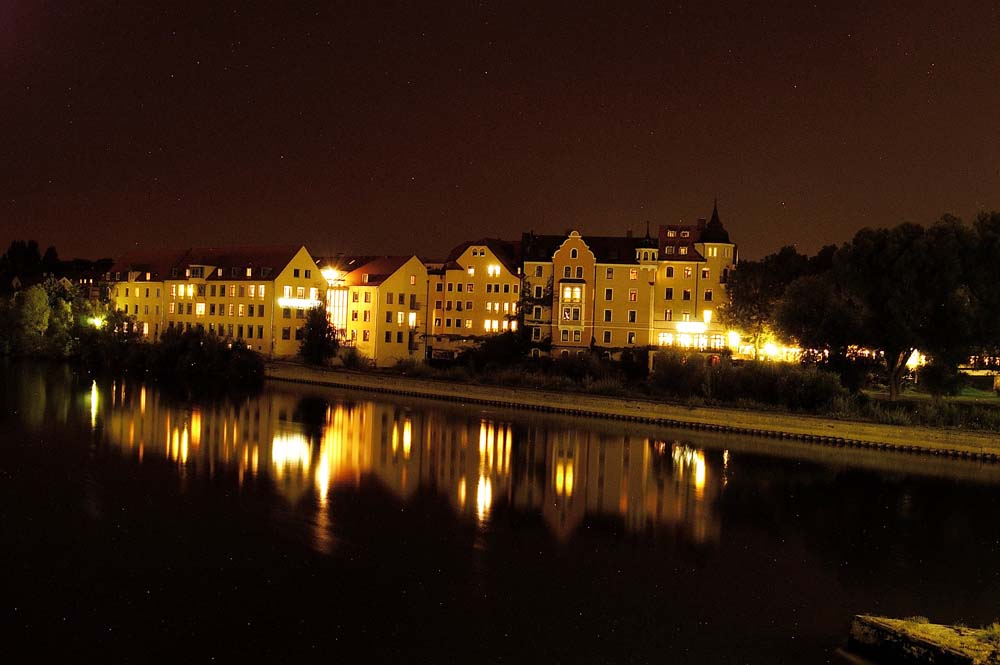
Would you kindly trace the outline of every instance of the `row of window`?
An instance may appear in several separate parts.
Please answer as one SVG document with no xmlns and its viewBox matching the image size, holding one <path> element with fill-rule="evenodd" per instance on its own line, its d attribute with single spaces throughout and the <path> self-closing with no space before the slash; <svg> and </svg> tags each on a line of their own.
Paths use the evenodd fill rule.
<svg viewBox="0 0 1000 665">
<path fill-rule="evenodd" d="M 227 304 L 203 303 L 179 303 L 169 302 L 168 307 L 168 314 L 191 315 L 202 317 L 206 315 L 212 316 L 265 317 L 265 305 L 245 304 L 241 303 L 237 305 L 232 303 Z"/>
<path fill-rule="evenodd" d="M 519 290 L 519 285 L 508 283 L 498 284 L 486 283 L 486 293 L 512 293 L 517 294 Z M 468 283 L 448 282 L 446 286 L 447 292 L 460 292 L 473 293 L 475 285 L 474 283 Z M 437 282 L 435 288 L 436 293 L 445 291 L 445 283 Z"/>
<path fill-rule="evenodd" d="M 243 268 L 237 267 L 231 267 L 229 273 L 231 278 L 237 278 L 242 275 L 248 278 L 253 277 L 253 269 L 250 267 Z M 184 270 L 185 277 L 194 277 L 201 278 L 205 277 L 205 266 L 190 266 Z M 263 278 L 269 277 L 273 268 L 265 267 L 258 268 L 258 277 Z M 225 277 L 225 268 L 219 267 L 214 271 L 217 277 Z M 180 276 L 180 271 L 176 268 L 171 268 L 171 277 L 176 278 Z M 146 273 L 146 279 L 149 280 L 149 273 Z M 296 268 L 295 272 L 297 277 L 299 272 Z M 116 279 L 119 279 L 119 273 L 116 273 Z"/>
<path fill-rule="evenodd" d="M 208 333 L 215 335 L 226 336 L 237 339 L 264 339 L 264 326 L 260 325 L 255 326 L 251 325 L 235 324 L 222 324 L 208 323 Z M 168 328 L 178 327 L 190 331 L 193 327 L 190 322 L 185 323 L 169 321 Z M 193 326 L 203 330 L 206 327 L 201 323 L 198 323 Z"/>
<path fill-rule="evenodd" d="M 148 286 L 144 290 L 140 287 L 136 287 L 133 292 L 135 297 L 150 297 L 151 290 Z M 124 297 L 130 297 L 130 287 L 124 287 Z M 119 287 L 115 287 L 115 297 L 120 297 L 120 292 Z M 155 288 L 155 297 L 160 298 L 160 288 Z"/>
<path fill-rule="evenodd" d="M 583 279 L 583 267 L 577 265 L 574 272 L 571 266 L 564 266 L 563 271 L 563 278 L 571 278 L 575 275 L 577 279 Z M 670 278 L 675 276 L 675 266 L 665 266 L 665 277 Z M 605 273 L 606 279 L 610 280 L 614 279 L 615 272 L 615 268 L 611 267 L 607 267 Z M 639 271 L 637 268 L 629 268 L 629 280 L 637 280 Z M 534 269 L 534 275 L 537 279 L 543 276 L 543 265 L 536 265 Z M 693 268 L 689 266 L 682 268 L 684 278 L 691 278 L 693 274 Z M 710 268 L 701 268 L 701 278 L 706 280 L 710 278 Z M 728 275 L 728 269 L 724 269 L 722 273 L 721 283 L 726 283 Z M 681 247 L 679 252 L 685 254 L 687 247 Z M 673 248 L 668 248 L 668 253 L 672 253 Z"/>
<path fill-rule="evenodd" d="M 473 301 L 445 301 L 437 300 L 435 303 L 435 310 L 453 311 L 473 311 Z M 490 312 L 517 313 L 517 303 L 505 302 L 485 302 L 485 311 Z"/>
<path fill-rule="evenodd" d="M 171 284 L 170 289 L 170 296 L 177 299 L 200 297 L 227 297 L 227 284 L 216 284 Z M 266 285 L 262 284 L 258 285 L 253 284 L 247 285 L 229 284 L 228 289 L 228 297 L 233 298 L 237 297 L 264 300 L 266 293 Z M 126 289 L 126 297 L 128 294 L 128 289 Z"/>
</svg>

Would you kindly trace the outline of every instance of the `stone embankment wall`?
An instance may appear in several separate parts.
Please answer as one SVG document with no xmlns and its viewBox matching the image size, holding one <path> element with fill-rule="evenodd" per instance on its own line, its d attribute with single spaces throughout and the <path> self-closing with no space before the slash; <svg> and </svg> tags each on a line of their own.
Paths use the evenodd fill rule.
<svg viewBox="0 0 1000 665">
<path fill-rule="evenodd" d="M 269 379 L 335 387 L 379 393 L 414 396 L 463 403 L 630 421 L 673 427 L 797 440 L 821 445 L 889 450 L 917 454 L 940 455 L 1000 463 L 1000 433 L 918 427 L 904 427 L 833 419 L 815 416 L 715 407 L 693 407 L 647 400 L 491 386 L 412 378 L 391 374 L 322 369 L 290 363 L 272 362 L 266 367 Z"/>
</svg>

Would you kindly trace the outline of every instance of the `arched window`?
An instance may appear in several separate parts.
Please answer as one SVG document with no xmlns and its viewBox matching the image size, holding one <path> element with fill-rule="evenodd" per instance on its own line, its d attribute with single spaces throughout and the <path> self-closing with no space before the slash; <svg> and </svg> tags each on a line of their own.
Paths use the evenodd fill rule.
<svg viewBox="0 0 1000 665">
<path fill-rule="evenodd" d="M 571 259 L 577 259 L 578 257 L 578 251 L 575 247 L 571 251 L 570 255 Z"/>
</svg>

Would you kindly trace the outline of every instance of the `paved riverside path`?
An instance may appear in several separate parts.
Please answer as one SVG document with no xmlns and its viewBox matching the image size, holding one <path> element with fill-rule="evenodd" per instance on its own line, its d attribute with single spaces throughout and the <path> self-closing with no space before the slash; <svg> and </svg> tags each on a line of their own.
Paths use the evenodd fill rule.
<svg viewBox="0 0 1000 665">
<path fill-rule="evenodd" d="M 467 403 L 641 422 L 687 428 L 794 439 L 828 445 L 845 445 L 974 458 L 995 462 L 1000 461 L 1000 433 L 969 430 L 887 425 L 788 413 L 717 407 L 695 407 L 647 400 L 474 384 L 412 378 L 395 374 L 351 371 L 312 367 L 290 362 L 269 362 L 266 371 L 268 379 L 305 383 L 381 393 L 405 395 Z"/>
</svg>

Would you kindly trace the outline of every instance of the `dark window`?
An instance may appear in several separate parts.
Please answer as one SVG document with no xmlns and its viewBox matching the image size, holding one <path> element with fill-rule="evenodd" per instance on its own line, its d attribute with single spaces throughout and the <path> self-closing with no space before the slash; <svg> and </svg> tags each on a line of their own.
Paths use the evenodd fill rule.
<svg viewBox="0 0 1000 665">
<path fill-rule="evenodd" d="M 668 286 L 665 290 L 665 299 L 668 300 L 672 300 L 673 298 L 673 288 L 669 287 Z"/>
</svg>

